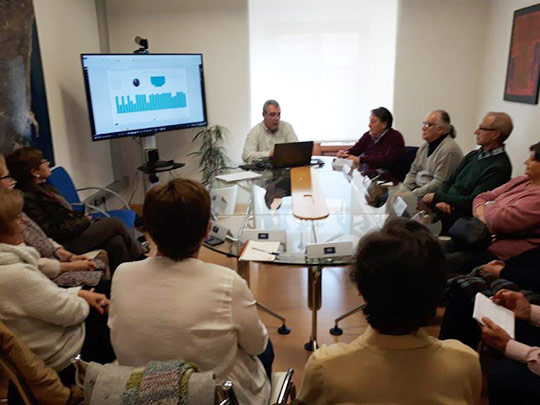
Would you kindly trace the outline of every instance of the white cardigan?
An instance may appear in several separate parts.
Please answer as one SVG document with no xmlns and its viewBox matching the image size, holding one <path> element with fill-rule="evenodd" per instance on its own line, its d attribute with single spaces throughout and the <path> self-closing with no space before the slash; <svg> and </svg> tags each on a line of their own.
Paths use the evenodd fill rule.
<svg viewBox="0 0 540 405">
<path fill-rule="evenodd" d="M 39 253 L 33 248 L 22 244 L 17 246 L 0 243 L 0 289 L 2 297 L 0 301 L 0 320 L 40 358 L 48 365 L 60 371 L 70 364 L 70 359 L 80 353 L 85 335 L 84 321 L 89 314 L 89 307 L 86 301 L 77 295 L 80 288 L 63 289 L 59 287 L 45 276 L 37 267 Z"/>
<path fill-rule="evenodd" d="M 152 360 L 164 361 L 178 358 L 195 363 L 204 371 L 213 370 L 220 379 L 227 378 L 233 382 L 235 392 L 241 404 L 267 404 L 270 396 L 270 383 L 260 360 L 255 356 L 264 351 L 268 340 L 266 328 L 259 319 L 254 299 L 245 281 L 233 270 L 192 258 L 177 262 L 165 257 L 158 256 L 141 261 L 123 264 L 118 267 L 113 276 L 109 317 L 112 344 L 120 365 L 141 366 Z"/>
</svg>

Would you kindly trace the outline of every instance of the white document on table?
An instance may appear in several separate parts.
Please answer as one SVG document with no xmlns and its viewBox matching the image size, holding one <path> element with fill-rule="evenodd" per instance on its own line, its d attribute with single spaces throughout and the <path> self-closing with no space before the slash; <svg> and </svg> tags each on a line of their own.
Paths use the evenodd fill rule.
<svg viewBox="0 0 540 405">
<path fill-rule="evenodd" d="M 240 261 L 275 261 L 279 253 L 280 241 L 262 241 L 248 240 L 243 248 L 239 258 Z"/>
<path fill-rule="evenodd" d="M 488 318 L 508 333 L 508 334 L 513 340 L 515 336 L 515 316 L 512 311 L 502 306 L 498 305 L 481 293 L 477 293 L 475 299 L 473 314 L 473 318 L 483 325 L 482 318 L 484 317 Z"/>
<path fill-rule="evenodd" d="M 218 179 L 227 182 L 234 182 L 244 180 L 252 179 L 257 178 L 262 176 L 260 175 L 262 174 L 251 171 L 242 171 L 242 172 L 226 174 L 224 175 L 219 175 L 215 177 Z"/>
</svg>

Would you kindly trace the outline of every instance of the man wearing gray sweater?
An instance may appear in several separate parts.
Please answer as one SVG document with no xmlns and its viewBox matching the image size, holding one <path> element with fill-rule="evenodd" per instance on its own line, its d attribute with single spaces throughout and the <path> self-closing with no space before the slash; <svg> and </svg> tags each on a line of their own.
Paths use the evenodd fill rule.
<svg viewBox="0 0 540 405">
<path fill-rule="evenodd" d="M 443 110 L 436 110 L 429 113 L 422 125 L 422 138 L 427 142 L 420 147 L 412 164 L 410 170 L 403 183 L 418 198 L 435 191 L 443 181 L 455 171 L 463 157 L 462 151 L 454 139 L 456 135 L 454 127 L 451 125 L 449 114 Z"/>
</svg>

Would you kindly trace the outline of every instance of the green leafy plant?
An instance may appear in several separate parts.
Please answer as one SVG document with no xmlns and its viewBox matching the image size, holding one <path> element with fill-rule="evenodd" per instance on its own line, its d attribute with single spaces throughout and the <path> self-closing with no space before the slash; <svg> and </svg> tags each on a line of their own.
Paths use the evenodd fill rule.
<svg viewBox="0 0 540 405">
<path fill-rule="evenodd" d="M 189 156 L 196 156 L 198 159 L 203 184 L 211 186 L 215 183 L 215 177 L 220 169 L 228 166 L 230 161 L 223 146 L 223 142 L 229 134 L 229 130 L 222 126 L 218 125 L 202 128 L 193 138 L 193 142 L 200 142 L 200 149 L 187 155 Z"/>
</svg>

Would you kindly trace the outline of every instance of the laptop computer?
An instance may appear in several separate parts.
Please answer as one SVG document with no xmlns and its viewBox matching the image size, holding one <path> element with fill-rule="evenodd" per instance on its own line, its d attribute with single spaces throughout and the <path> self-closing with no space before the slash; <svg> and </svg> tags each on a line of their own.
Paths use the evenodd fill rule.
<svg viewBox="0 0 540 405">
<path fill-rule="evenodd" d="M 274 148 L 274 153 L 272 158 L 267 158 L 245 165 L 240 165 L 240 168 L 247 170 L 259 170 L 278 169 L 310 165 L 311 161 L 313 146 L 313 141 L 307 141 L 305 142 L 297 142 L 276 144 Z"/>
<path fill-rule="evenodd" d="M 305 166 L 310 165 L 313 148 L 313 141 L 308 141 L 306 142 L 300 142 L 276 144 L 274 148 L 274 152 L 272 160 L 273 169 L 292 167 Z"/>
</svg>

